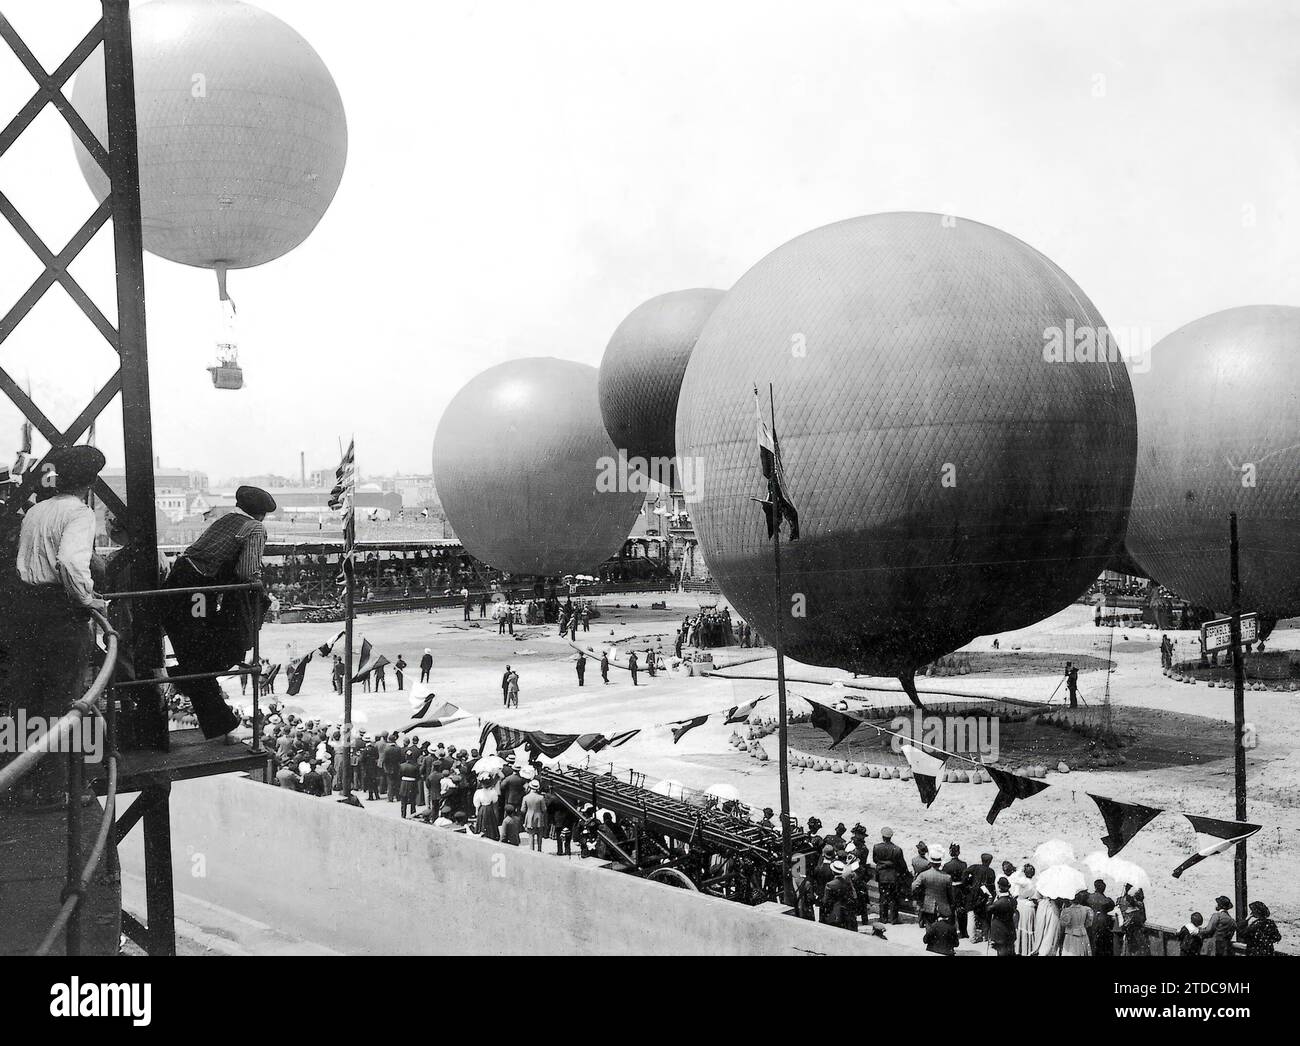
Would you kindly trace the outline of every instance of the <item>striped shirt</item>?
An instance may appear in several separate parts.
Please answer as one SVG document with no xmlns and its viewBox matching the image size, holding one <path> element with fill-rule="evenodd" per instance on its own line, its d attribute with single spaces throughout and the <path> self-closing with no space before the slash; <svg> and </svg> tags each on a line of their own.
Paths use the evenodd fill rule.
<svg viewBox="0 0 1300 1046">
<path fill-rule="evenodd" d="M 20 578 L 28 585 L 62 585 L 71 601 L 82 606 L 90 605 L 95 598 L 90 567 L 95 529 L 95 513 L 77 498 L 66 494 L 52 497 L 38 503 L 25 514 L 21 526 L 16 566 Z"/>
<path fill-rule="evenodd" d="M 183 555 L 200 573 L 209 578 L 217 576 L 223 567 L 233 563 L 236 577 L 240 582 L 260 580 L 262 569 L 262 554 L 267 538 L 265 526 L 238 508 L 212 523 L 197 540 L 186 549 Z"/>
</svg>

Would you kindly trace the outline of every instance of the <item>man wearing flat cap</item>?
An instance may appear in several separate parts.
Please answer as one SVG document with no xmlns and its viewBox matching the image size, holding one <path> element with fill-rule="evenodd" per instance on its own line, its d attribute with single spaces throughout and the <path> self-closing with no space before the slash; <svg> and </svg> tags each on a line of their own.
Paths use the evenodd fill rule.
<svg viewBox="0 0 1300 1046">
<path fill-rule="evenodd" d="M 94 513 L 84 502 L 90 488 L 106 462 L 102 453 L 91 446 L 54 447 L 28 477 L 24 499 L 34 493 L 38 502 L 26 511 L 21 524 L 16 561 L 18 581 L 11 622 L 10 685 L 16 694 L 25 695 L 27 714 L 53 720 L 62 716 L 82 696 L 92 645 L 88 611 L 105 611 L 108 605 L 94 594 L 91 566 L 96 525 Z M 38 802 L 58 802 L 66 788 L 66 759 L 50 758 L 42 761 L 31 778 Z"/>
<path fill-rule="evenodd" d="M 176 675 L 224 671 L 244 662 L 268 603 L 262 591 L 181 594 L 163 602 L 163 622 L 177 658 Z M 189 588 L 247 583 L 261 580 L 263 550 L 268 536 L 262 519 L 277 507 L 271 495 L 258 487 L 242 486 L 237 489 L 235 510 L 216 519 L 178 558 L 167 580 L 167 588 Z M 239 719 L 223 700 L 223 693 L 215 678 L 177 683 L 175 689 L 189 697 L 205 738 L 213 739 L 227 734 L 239 725 Z"/>
</svg>

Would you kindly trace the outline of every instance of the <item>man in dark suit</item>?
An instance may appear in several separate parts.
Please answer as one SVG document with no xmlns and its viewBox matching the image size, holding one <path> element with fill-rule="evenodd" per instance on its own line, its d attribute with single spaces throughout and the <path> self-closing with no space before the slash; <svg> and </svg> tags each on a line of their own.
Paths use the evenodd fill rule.
<svg viewBox="0 0 1300 1046">
<path fill-rule="evenodd" d="M 507 664 L 502 678 L 501 685 L 503 696 L 503 704 L 508 706 L 509 702 L 509 696 L 508 696 L 511 671 L 511 666 Z"/>
<path fill-rule="evenodd" d="M 967 926 L 967 910 L 965 876 L 968 866 L 960 857 L 960 844 L 952 843 L 949 848 L 950 860 L 942 866 L 942 871 L 950 877 L 953 885 L 953 920 L 960 938 L 969 937 Z"/>
<path fill-rule="evenodd" d="M 401 778 L 401 768 L 403 760 L 403 753 L 401 747 L 394 740 L 384 751 L 381 758 L 381 767 L 386 777 L 387 789 L 387 800 L 391 803 L 397 800 Z"/>
<path fill-rule="evenodd" d="M 956 930 L 948 916 L 940 916 L 925 931 L 923 938 L 927 951 L 942 955 L 953 956 L 960 940 Z"/>
<path fill-rule="evenodd" d="M 893 829 L 885 826 L 881 831 L 882 841 L 876 844 L 872 851 L 872 859 L 875 865 L 879 896 L 879 918 L 882 923 L 898 924 L 898 891 L 900 880 L 909 874 L 902 849 L 892 842 Z"/>
<path fill-rule="evenodd" d="M 995 895 L 996 874 L 992 866 L 993 855 L 987 852 L 981 854 L 981 865 L 971 865 L 967 870 L 964 882 L 967 904 L 974 918 L 974 927 L 971 938 L 973 943 L 981 943 L 987 935 L 989 924 L 989 906 Z"/>
</svg>

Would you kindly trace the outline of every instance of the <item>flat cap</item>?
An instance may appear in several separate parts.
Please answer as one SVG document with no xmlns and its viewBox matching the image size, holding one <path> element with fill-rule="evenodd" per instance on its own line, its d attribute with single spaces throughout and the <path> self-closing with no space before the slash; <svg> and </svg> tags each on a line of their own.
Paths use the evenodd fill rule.
<svg viewBox="0 0 1300 1046">
<path fill-rule="evenodd" d="M 236 503 L 237 507 L 250 515 L 258 515 L 267 514 L 275 511 L 277 507 L 275 500 L 268 492 L 258 487 L 243 485 L 236 490 Z"/>
<path fill-rule="evenodd" d="M 63 492 L 90 485 L 107 463 L 104 454 L 95 447 L 79 445 L 52 448 L 44 458 L 38 472 L 38 481 L 45 485 L 45 476 L 52 476 L 54 489 Z"/>
</svg>

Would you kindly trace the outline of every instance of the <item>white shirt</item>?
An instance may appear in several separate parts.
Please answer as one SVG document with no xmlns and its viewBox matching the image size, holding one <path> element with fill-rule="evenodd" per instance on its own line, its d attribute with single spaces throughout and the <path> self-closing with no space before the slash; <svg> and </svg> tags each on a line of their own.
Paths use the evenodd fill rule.
<svg viewBox="0 0 1300 1046">
<path fill-rule="evenodd" d="M 89 606 L 95 598 L 90 567 L 95 530 L 95 514 L 84 503 L 72 495 L 55 495 L 28 510 L 22 521 L 17 559 L 17 573 L 29 585 L 62 584 L 72 602 Z"/>
</svg>

